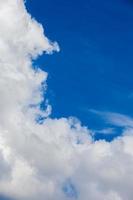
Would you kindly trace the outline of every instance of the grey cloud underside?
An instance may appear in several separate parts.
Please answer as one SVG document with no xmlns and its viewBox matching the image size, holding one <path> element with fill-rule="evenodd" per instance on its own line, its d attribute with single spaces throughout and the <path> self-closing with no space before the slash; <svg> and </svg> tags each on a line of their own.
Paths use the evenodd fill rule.
<svg viewBox="0 0 133 200">
<path fill-rule="evenodd" d="M 58 43 L 52 43 L 45 37 L 43 27 L 33 19 L 27 12 L 23 0 L 0 0 L 0 65 L 1 69 L 0 78 L 0 195 L 8 197 L 12 199 L 23 200 L 65 200 L 69 199 L 90 200 L 132 200 L 133 192 L 132 188 L 133 182 L 133 143 L 132 128 L 126 130 L 123 137 L 118 138 L 109 143 L 105 141 L 93 141 L 90 132 L 87 128 L 80 125 L 80 122 L 73 118 L 51 119 L 49 115 L 50 105 L 48 105 L 48 109 L 43 111 L 39 109 L 39 105 L 44 99 L 42 92 L 47 87 L 46 83 L 47 73 L 39 69 L 35 71 L 32 67 L 32 59 L 45 52 L 50 53 L 55 50 L 59 51 Z M 37 124 L 36 117 L 39 115 L 45 116 L 45 121 L 41 124 Z"/>
</svg>

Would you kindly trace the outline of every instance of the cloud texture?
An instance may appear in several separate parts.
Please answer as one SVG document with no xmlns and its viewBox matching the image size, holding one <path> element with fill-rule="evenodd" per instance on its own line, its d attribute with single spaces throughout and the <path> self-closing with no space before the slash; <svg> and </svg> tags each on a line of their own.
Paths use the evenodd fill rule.
<svg viewBox="0 0 133 200">
<path fill-rule="evenodd" d="M 23 0 L 0 0 L 0 65 L 1 69 L 0 78 L 0 194 L 18 200 L 65 200 L 69 199 L 90 200 L 132 200 L 133 192 L 132 188 L 133 182 L 133 143 L 132 128 L 127 128 L 122 136 L 109 143 L 105 141 L 93 141 L 89 131 L 86 127 L 82 127 L 79 121 L 73 118 L 51 119 L 49 116 L 50 108 L 47 104 L 47 109 L 43 111 L 39 108 L 40 103 L 44 100 L 43 94 L 46 89 L 46 85 L 47 73 L 39 69 L 35 70 L 32 66 L 32 60 L 36 58 L 44 52 L 49 53 L 55 50 L 60 51 L 57 43 L 51 43 L 45 36 L 42 26 L 33 19 L 27 12 Z M 44 122 L 40 124 L 37 122 L 38 116 L 45 117 Z"/>
</svg>

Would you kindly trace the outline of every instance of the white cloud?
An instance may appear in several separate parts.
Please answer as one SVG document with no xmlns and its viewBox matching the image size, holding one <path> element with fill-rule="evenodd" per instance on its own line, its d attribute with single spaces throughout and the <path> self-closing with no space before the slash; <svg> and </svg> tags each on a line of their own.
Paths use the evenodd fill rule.
<svg viewBox="0 0 133 200">
<path fill-rule="evenodd" d="M 93 130 L 94 134 L 98 134 L 96 133 L 100 134 L 105 135 L 115 134 L 116 132 L 114 128 L 103 128 L 105 129 Z"/>
<path fill-rule="evenodd" d="M 96 110 L 90 109 L 92 110 L 88 110 L 91 112 L 95 114 L 100 116 L 102 118 L 108 123 L 112 125 L 114 125 L 120 127 L 129 127 L 133 128 L 133 119 L 130 117 L 122 114 L 111 112 L 98 111 Z"/>
<path fill-rule="evenodd" d="M 109 143 L 105 141 L 93 141 L 90 135 L 90 131 L 86 128 L 81 126 L 78 120 L 71 118 L 51 119 L 50 116 L 45 119 L 44 123 L 40 124 L 35 120 L 38 115 L 46 116 L 50 113 L 51 109 L 49 105 L 47 111 L 41 111 L 38 106 L 43 99 L 42 90 L 46 89 L 46 85 L 47 73 L 40 70 L 36 71 L 32 70 L 32 59 L 40 55 L 44 51 L 49 53 L 55 50 L 59 50 L 57 43 L 52 43 L 45 37 L 42 26 L 32 19 L 26 10 L 22 0 L 0 0 L 0 65 L 1 69 L 0 78 L 0 194 L 18 200 L 64 200 L 77 198 L 81 200 L 132 200 L 133 192 L 132 193 L 133 177 L 133 148 L 132 123 L 125 120 L 116 120 L 118 116 L 111 115 L 111 121 L 115 119 L 118 125 L 126 121 L 123 127 L 130 123 L 130 129 L 126 130 L 125 135 Z M 42 82 L 44 83 L 42 88 Z"/>
</svg>

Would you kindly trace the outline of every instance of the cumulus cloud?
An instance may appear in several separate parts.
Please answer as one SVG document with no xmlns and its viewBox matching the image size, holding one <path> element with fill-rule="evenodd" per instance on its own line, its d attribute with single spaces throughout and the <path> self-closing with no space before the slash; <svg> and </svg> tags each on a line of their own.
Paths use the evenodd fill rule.
<svg viewBox="0 0 133 200">
<path fill-rule="evenodd" d="M 47 110 L 41 110 L 39 104 L 45 100 L 43 94 L 47 87 L 46 83 L 47 73 L 39 69 L 34 70 L 32 66 L 32 60 L 36 58 L 44 52 L 49 53 L 53 51 L 59 51 L 58 44 L 50 42 L 44 34 L 42 26 L 33 19 L 27 12 L 23 0 L 0 0 L 0 65 L 1 69 L 0 78 L 0 195 L 8 197 L 12 199 L 21 200 L 65 200 L 69 199 L 90 200 L 132 200 L 133 192 L 132 193 L 133 177 L 133 143 L 132 128 L 126 130 L 125 135 L 110 142 L 102 141 L 93 141 L 90 132 L 86 127 L 82 127 L 79 121 L 74 118 L 69 118 L 51 119 L 49 115 L 51 110 L 50 105 L 46 102 L 47 106 Z M 38 116 L 45 118 L 44 122 L 38 123 Z"/>
</svg>

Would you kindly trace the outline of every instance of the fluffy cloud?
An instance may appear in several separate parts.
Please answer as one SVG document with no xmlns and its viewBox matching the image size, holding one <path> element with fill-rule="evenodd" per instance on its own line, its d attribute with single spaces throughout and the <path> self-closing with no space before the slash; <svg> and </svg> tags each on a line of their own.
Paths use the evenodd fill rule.
<svg viewBox="0 0 133 200">
<path fill-rule="evenodd" d="M 1 69 L 0 78 L 0 194 L 13 199 L 22 200 L 65 200 L 69 199 L 90 200 L 132 200 L 133 192 L 132 193 L 133 177 L 133 143 L 132 128 L 128 127 L 122 137 L 116 139 L 109 143 L 105 141 L 93 141 L 90 132 L 86 127 L 82 127 L 79 121 L 73 118 L 51 119 L 49 115 L 50 110 L 50 106 L 44 111 L 40 110 L 39 105 L 44 100 L 43 93 L 46 89 L 46 85 L 47 73 L 39 69 L 35 71 L 32 66 L 32 60 L 44 52 L 49 53 L 55 50 L 59 51 L 58 44 L 50 42 L 45 36 L 42 26 L 35 21 L 27 12 L 23 0 L 0 0 L 0 65 Z M 44 123 L 39 124 L 37 118 L 40 116 L 45 117 Z M 114 120 L 114 116 L 110 119 Z"/>
</svg>

